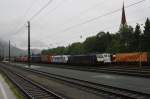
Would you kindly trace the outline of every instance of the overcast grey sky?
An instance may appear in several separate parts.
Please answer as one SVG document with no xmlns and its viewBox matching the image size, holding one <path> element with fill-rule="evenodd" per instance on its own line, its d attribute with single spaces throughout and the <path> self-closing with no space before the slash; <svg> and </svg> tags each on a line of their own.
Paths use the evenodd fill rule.
<svg viewBox="0 0 150 99">
<path fill-rule="evenodd" d="M 117 31 L 119 27 L 121 19 L 121 11 L 98 19 L 87 23 L 85 24 L 79 25 L 77 25 L 86 21 L 110 12 L 120 8 L 122 8 L 122 6 L 123 0 L 51 0 L 52 1 L 41 13 L 32 20 L 31 21 L 31 44 L 32 48 L 50 48 L 58 46 L 65 46 L 74 42 L 80 42 L 85 41 L 86 37 L 91 36 L 96 34 L 100 31 L 109 31 L 113 33 Z M 0 0 L 0 38 L 6 41 L 11 40 L 14 45 L 15 43 L 17 47 L 25 49 L 27 48 L 27 27 L 25 26 L 21 29 L 22 25 L 27 24 L 27 20 L 28 20 L 48 2 L 51 1 L 49 0 Z M 146 18 L 146 17 L 150 17 L 150 0 L 145 0 L 145 1 L 134 6 L 125 9 L 126 11 L 127 20 L 128 24 L 133 26 L 137 23 L 143 24 Z M 142 0 L 124 0 L 126 6 L 136 2 L 141 1 Z M 17 33 L 18 29 L 20 29 L 20 31 L 18 32 Z M 70 29 L 71 26 L 75 26 L 71 28 Z M 82 35 L 82 38 L 79 37 Z"/>
</svg>

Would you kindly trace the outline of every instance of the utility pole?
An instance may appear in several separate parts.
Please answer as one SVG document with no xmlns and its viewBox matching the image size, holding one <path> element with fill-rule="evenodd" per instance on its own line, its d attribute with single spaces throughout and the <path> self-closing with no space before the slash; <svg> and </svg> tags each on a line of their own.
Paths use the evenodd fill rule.
<svg viewBox="0 0 150 99">
<path fill-rule="evenodd" d="M 3 46 L 3 50 L 2 48 L 3 52 L 3 61 L 5 56 L 4 44 Z"/>
<path fill-rule="evenodd" d="M 1 57 L 3 61 L 4 59 L 4 45 L 1 45 L 2 49 L 1 47 Z"/>
<path fill-rule="evenodd" d="M 9 41 L 9 64 L 10 62 L 10 39 Z"/>
<path fill-rule="evenodd" d="M 139 42 L 139 51 L 140 55 L 139 66 L 139 70 L 142 71 L 142 40 L 143 40 L 141 36 L 143 35 L 141 34 L 140 33 Z M 143 25 L 142 23 L 141 26 Z"/>
<path fill-rule="evenodd" d="M 0 62 L 2 59 L 2 52 L 0 47 Z"/>
<path fill-rule="evenodd" d="M 28 23 L 28 67 L 30 67 L 30 21 L 26 22 Z"/>
<path fill-rule="evenodd" d="M 142 39 L 140 34 L 139 43 L 139 47 L 140 57 L 139 66 L 141 72 L 142 70 L 142 59 L 141 61 L 142 57 Z"/>
</svg>

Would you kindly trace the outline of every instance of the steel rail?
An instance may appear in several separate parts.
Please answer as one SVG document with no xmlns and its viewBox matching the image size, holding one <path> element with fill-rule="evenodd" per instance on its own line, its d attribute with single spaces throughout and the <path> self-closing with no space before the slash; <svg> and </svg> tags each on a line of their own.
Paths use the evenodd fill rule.
<svg viewBox="0 0 150 99">
<path fill-rule="evenodd" d="M 107 85 L 95 83 L 83 80 L 73 78 L 67 77 L 60 75 L 53 74 L 45 72 L 44 72 L 37 70 L 27 68 L 21 67 L 18 68 L 29 71 L 33 73 L 37 73 L 42 75 L 56 79 L 67 82 L 71 84 L 77 85 L 85 88 L 86 89 L 94 90 L 92 91 L 103 95 L 110 96 L 109 98 L 113 98 L 112 97 L 115 99 L 119 97 L 119 98 L 128 99 L 136 99 L 140 97 L 140 99 L 146 99 L 150 98 L 150 94 L 139 92 L 127 89 L 120 88 L 114 87 L 110 85 Z"/>
<path fill-rule="evenodd" d="M 32 81 L 27 78 L 26 77 L 19 74 L 16 74 L 18 73 L 14 71 L 7 68 L 5 68 L 1 66 L 0 68 L 13 83 L 25 94 L 26 98 L 33 99 L 65 99 L 65 98 L 45 88 L 39 84 Z"/>
</svg>

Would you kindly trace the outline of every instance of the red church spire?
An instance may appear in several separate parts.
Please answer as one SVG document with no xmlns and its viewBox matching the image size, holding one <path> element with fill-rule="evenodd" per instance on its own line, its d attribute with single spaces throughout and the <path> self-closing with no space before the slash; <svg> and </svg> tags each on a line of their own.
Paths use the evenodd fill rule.
<svg viewBox="0 0 150 99">
<path fill-rule="evenodd" d="M 125 10 L 124 6 L 124 2 L 123 4 L 122 13 L 121 26 L 123 26 L 127 25 L 126 18 Z"/>
</svg>

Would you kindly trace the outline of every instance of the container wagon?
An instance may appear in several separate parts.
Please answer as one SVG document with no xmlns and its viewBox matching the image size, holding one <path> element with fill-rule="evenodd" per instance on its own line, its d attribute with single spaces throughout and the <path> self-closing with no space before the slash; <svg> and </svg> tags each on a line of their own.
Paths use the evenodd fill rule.
<svg viewBox="0 0 150 99">
<path fill-rule="evenodd" d="M 75 65 L 93 65 L 97 63 L 97 60 L 96 55 L 73 55 L 71 56 L 70 56 L 68 60 L 68 64 Z"/>
<path fill-rule="evenodd" d="M 136 52 L 132 53 L 120 53 L 113 55 L 113 61 L 112 59 L 114 65 L 115 64 L 121 64 L 126 65 L 124 64 L 129 65 L 135 65 L 141 62 L 142 63 L 147 63 L 148 61 L 148 53 L 146 52 Z"/>
<path fill-rule="evenodd" d="M 34 63 L 40 63 L 41 61 L 41 56 L 39 55 L 32 55 L 31 58 L 31 62 Z"/>
<path fill-rule="evenodd" d="M 49 63 L 49 65 L 52 61 L 52 56 L 50 55 L 41 55 L 41 62 L 44 63 Z"/>
</svg>

